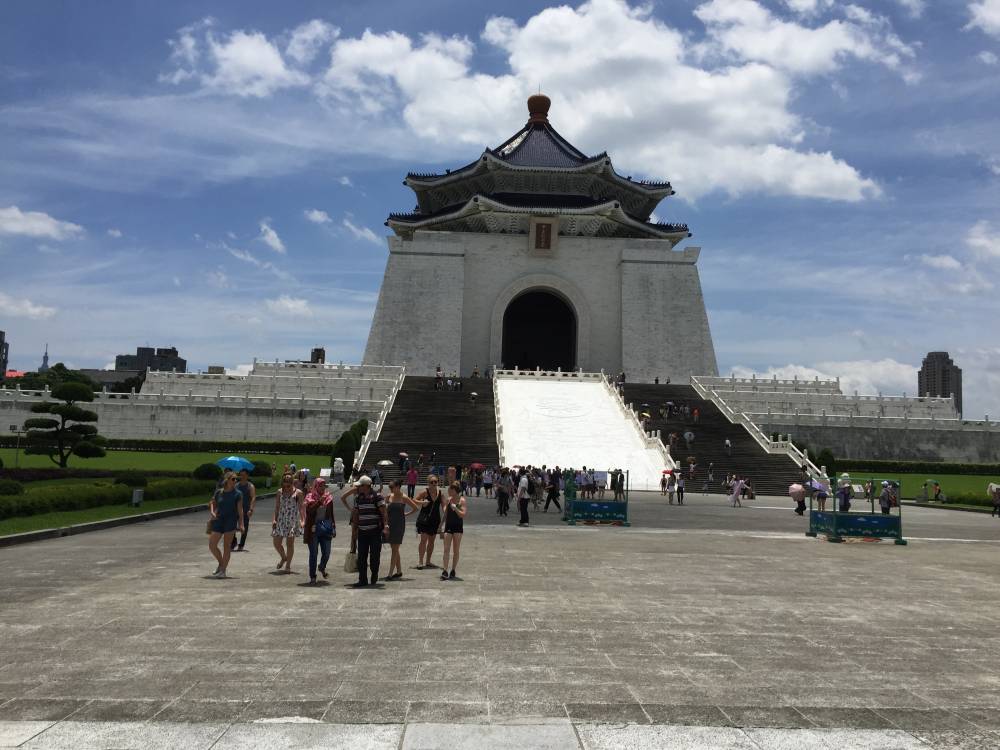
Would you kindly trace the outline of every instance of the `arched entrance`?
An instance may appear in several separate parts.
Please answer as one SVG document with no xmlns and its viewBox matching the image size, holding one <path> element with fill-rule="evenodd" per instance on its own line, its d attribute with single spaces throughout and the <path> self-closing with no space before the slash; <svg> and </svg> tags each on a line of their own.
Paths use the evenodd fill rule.
<svg viewBox="0 0 1000 750">
<path fill-rule="evenodd" d="M 570 371 L 576 368 L 577 317 L 572 308 L 563 298 L 550 292 L 536 289 L 523 293 L 508 304 L 503 316 L 502 347 L 501 359 L 505 368 L 556 370 Z"/>
</svg>

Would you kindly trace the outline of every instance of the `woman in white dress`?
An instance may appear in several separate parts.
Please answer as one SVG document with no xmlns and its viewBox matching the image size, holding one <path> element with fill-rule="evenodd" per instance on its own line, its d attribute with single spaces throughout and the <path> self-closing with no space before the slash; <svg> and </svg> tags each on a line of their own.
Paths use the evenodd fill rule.
<svg viewBox="0 0 1000 750">
<path fill-rule="evenodd" d="M 291 562 L 293 557 L 295 538 L 302 534 L 303 526 L 303 511 L 302 507 L 303 497 L 302 491 L 294 487 L 294 479 L 292 473 L 287 473 L 283 475 L 281 486 L 276 496 L 274 513 L 272 521 L 272 538 L 273 544 L 280 557 L 276 568 L 280 570 L 283 566 L 286 573 L 291 573 Z"/>
</svg>

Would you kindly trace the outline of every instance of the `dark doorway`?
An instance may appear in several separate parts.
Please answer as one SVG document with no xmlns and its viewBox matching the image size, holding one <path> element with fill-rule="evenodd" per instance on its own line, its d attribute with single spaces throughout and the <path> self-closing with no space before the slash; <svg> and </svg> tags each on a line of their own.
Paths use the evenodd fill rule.
<svg viewBox="0 0 1000 750">
<path fill-rule="evenodd" d="M 551 293 L 542 291 L 530 291 L 516 298 L 508 305 L 503 318 L 502 360 L 504 367 L 509 368 L 555 370 L 560 368 L 564 371 L 574 370 L 576 363 L 576 344 L 577 330 L 576 317 L 570 306 L 561 298 Z"/>
</svg>

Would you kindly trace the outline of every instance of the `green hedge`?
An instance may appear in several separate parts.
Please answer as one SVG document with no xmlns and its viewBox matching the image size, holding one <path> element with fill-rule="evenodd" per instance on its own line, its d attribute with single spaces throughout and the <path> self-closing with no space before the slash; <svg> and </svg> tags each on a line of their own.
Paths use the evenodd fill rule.
<svg viewBox="0 0 1000 750">
<path fill-rule="evenodd" d="M 128 471 L 119 473 L 114 479 L 114 484 L 119 484 L 134 488 L 146 487 L 148 483 L 146 476 L 142 473 L 137 471 Z"/>
<path fill-rule="evenodd" d="M 955 504 L 972 505 L 988 507 L 993 507 L 993 500 L 985 496 L 985 493 L 981 494 L 977 493 L 955 493 L 954 495 L 950 494 L 946 495 L 945 504 Z"/>
<path fill-rule="evenodd" d="M 0 496 L 5 495 L 21 495 L 24 491 L 24 487 L 20 482 L 10 479 L 0 479 Z"/>
<path fill-rule="evenodd" d="M 995 475 L 1000 479 L 1000 464 L 980 464 L 918 461 L 872 460 L 844 459 L 837 459 L 837 467 L 839 471 L 856 472 L 860 471 L 878 473 L 889 475 L 902 473 L 917 474 L 927 474 L 930 478 L 938 474 L 981 475 Z"/>
<path fill-rule="evenodd" d="M 331 442 L 304 442 L 300 443 L 282 442 L 218 441 L 133 439 L 107 439 L 101 446 L 107 450 L 120 450 L 162 452 L 212 452 L 228 454 L 257 454 L 300 455 L 304 454 L 327 455 L 331 452 Z M 16 437 L 4 435 L 0 437 L 0 448 L 14 448 L 17 444 Z"/>
<path fill-rule="evenodd" d="M 132 489 L 121 484 L 99 486 L 52 486 L 33 489 L 22 495 L 0 496 L 0 519 L 9 517 L 34 515 L 47 512 L 81 510 L 100 506 L 124 504 L 131 501 Z M 144 499 L 152 501 L 204 494 L 206 501 L 215 486 L 215 482 L 190 479 L 163 479 L 150 482 L 145 490 Z"/>
<path fill-rule="evenodd" d="M 223 475 L 223 469 L 214 463 L 204 463 L 195 468 L 192 473 L 193 478 L 199 480 L 210 480 L 217 481 Z"/>
</svg>

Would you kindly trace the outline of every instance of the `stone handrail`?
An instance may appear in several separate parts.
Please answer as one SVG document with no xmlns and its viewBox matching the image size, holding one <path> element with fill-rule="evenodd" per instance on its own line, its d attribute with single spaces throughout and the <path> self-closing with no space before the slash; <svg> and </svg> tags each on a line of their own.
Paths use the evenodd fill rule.
<svg viewBox="0 0 1000 750">
<path fill-rule="evenodd" d="M 623 396 L 618 390 L 608 379 L 603 370 L 599 375 L 604 386 L 624 418 L 629 421 L 638 432 L 646 448 L 655 450 L 661 455 L 665 468 L 676 469 L 678 465 L 671 455 L 668 448 L 662 441 L 657 431 L 647 433 L 636 411 L 628 404 L 624 400 Z"/>
<path fill-rule="evenodd" d="M 392 389 L 384 402 L 376 422 L 374 426 L 369 423 L 368 429 L 365 434 L 355 463 L 359 466 L 363 466 L 368 450 L 373 442 L 377 441 L 386 420 L 394 404 L 398 392 L 402 386 L 405 376 L 405 367 L 399 369 L 400 370 Z"/>
<path fill-rule="evenodd" d="M 493 392 L 493 400 L 496 431 L 496 439 L 498 447 L 498 451 L 499 461 L 501 466 L 506 466 L 502 424 L 500 416 L 499 399 L 499 394 L 497 384 L 496 372 L 495 370 L 491 385 Z"/>
<path fill-rule="evenodd" d="M 772 440 L 760 428 L 745 412 L 737 412 L 729 406 L 713 388 L 707 388 L 700 382 L 701 378 L 695 376 L 691 376 L 690 382 L 700 397 L 713 403 L 731 423 L 743 426 L 755 441 L 769 454 L 785 454 L 800 466 L 804 466 L 812 479 L 827 480 L 825 472 L 811 462 L 805 454 L 792 443 L 790 439 Z"/>
<path fill-rule="evenodd" d="M 523 370 L 516 368 L 511 370 L 503 369 L 494 370 L 494 380 L 498 377 L 543 380 L 553 380 L 557 379 L 566 382 L 580 382 L 601 380 L 603 373 L 589 373 L 581 371 L 548 371 L 539 369 L 531 370 Z"/>
<path fill-rule="evenodd" d="M 989 432 L 998 431 L 998 423 L 987 419 L 981 420 L 963 420 L 959 418 L 911 417 L 860 416 L 848 414 L 820 414 L 771 413 L 754 415 L 759 419 L 763 417 L 767 424 L 814 426 L 851 426 L 884 429 L 900 429 L 904 430 L 915 429 L 951 430 Z"/>
</svg>

